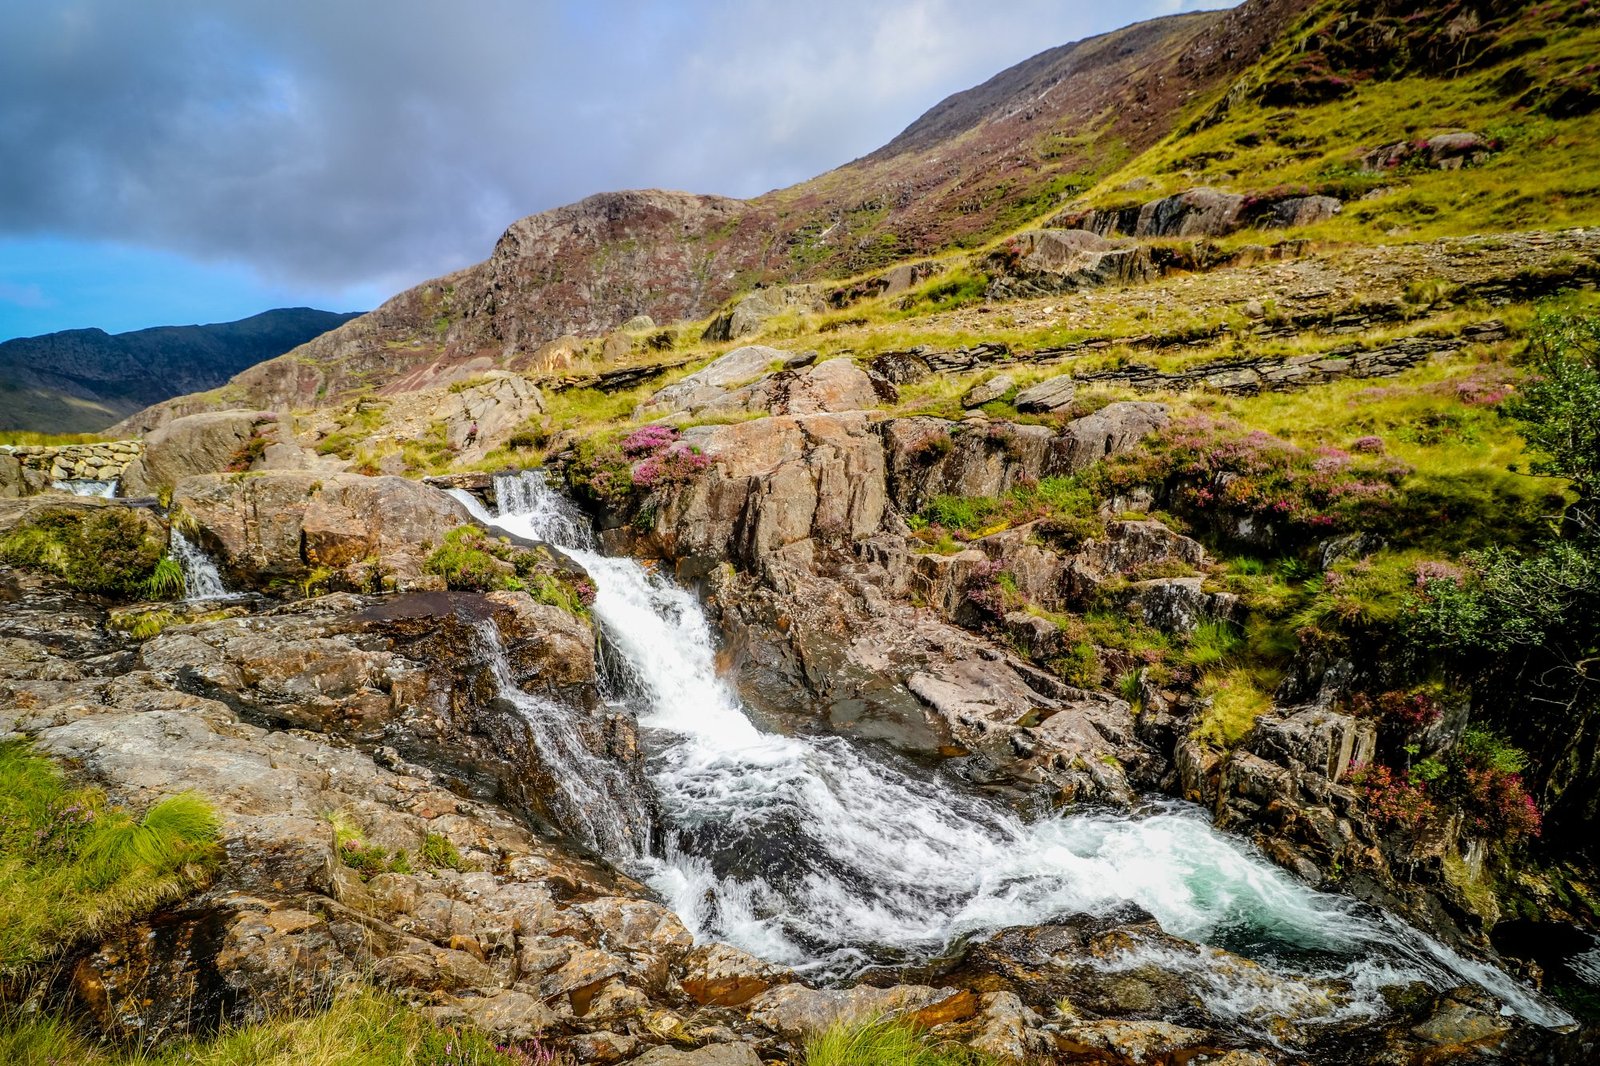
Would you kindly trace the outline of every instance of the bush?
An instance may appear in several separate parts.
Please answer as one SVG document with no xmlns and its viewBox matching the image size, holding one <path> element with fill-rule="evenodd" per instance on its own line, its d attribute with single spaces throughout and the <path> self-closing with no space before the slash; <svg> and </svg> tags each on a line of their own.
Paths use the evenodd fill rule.
<svg viewBox="0 0 1600 1066">
<path fill-rule="evenodd" d="M 425 571 L 443 576 L 451 589 L 482 592 L 499 590 L 526 592 L 539 602 L 555 606 L 579 616 L 587 616 L 597 591 L 589 580 L 558 565 L 547 549 L 518 548 L 505 539 L 494 537 L 476 526 L 464 525 L 448 531 L 443 544 L 432 552 L 424 562 Z"/>
<path fill-rule="evenodd" d="M 1369 816 L 1380 825 L 1415 830 L 1437 816 L 1438 808 L 1430 796 L 1426 782 L 1416 781 L 1385 766 L 1378 765 L 1358 769 L 1351 777 L 1351 784 L 1361 792 Z"/>
<path fill-rule="evenodd" d="M 1243 521 L 1277 533 L 1284 541 L 1305 543 L 1354 526 L 1372 524 L 1375 517 L 1393 509 L 1397 498 L 1396 488 L 1410 470 L 1396 461 L 1369 452 L 1354 455 L 1330 446 L 1307 450 L 1259 430 L 1252 431 L 1230 420 L 1197 415 L 1176 422 L 1140 450 L 1107 460 L 1100 473 L 1108 496 L 1144 485 L 1163 485 L 1182 514 L 1226 539 L 1237 536 Z"/>
<path fill-rule="evenodd" d="M 0 541 L 0 562 L 55 575 L 77 590 L 127 600 L 144 598 L 166 548 L 155 532 L 127 508 L 109 507 L 87 512 L 72 510 L 46 510 L 29 518 Z"/>
</svg>

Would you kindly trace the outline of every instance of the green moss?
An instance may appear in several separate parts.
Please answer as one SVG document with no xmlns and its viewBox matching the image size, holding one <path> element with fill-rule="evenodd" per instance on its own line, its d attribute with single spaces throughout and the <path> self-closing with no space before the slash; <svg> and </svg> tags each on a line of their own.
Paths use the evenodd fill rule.
<svg viewBox="0 0 1600 1066">
<path fill-rule="evenodd" d="M 444 577 L 449 588 L 480 592 L 497 590 L 526 592 L 539 602 L 558 607 L 579 617 L 588 617 L 594 593 L 593 586 L 580 575 L 562 566 L 547 549 L 518 548 L 505 539 L 493 537 L 476 526 L 466 525 L 449 531 L 444 541 L 424 562 L 424 570 Z"/>
<path fill-rule="evenodd" d="M 109 507 L 87 512 L 76 510 L 47 510 L 32 516 L 0 540 L 0 562 L 58 576 L 74 589 L 129 600 L 145 597 L 166 549 L 159 535 L 127 508 Z"/>
</svg>

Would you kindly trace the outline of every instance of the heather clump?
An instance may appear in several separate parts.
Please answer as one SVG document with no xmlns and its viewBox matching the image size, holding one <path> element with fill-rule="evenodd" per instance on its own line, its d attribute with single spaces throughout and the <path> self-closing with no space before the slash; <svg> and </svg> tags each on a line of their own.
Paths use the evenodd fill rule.
<svg viewBox="0 0 1600 1066">
<path fill-rule="evenodd" d="M 1109 495 L 1147 485 L 1159 485 L 1176 510 L 1195 525 L 1225 539 L 1271 539 L 1288 544 L 1301 543 L 1369 523 L 1396 506 L 1399 486 L 1410 468 L 1369 445 L 1355 452 L 1328 446 L 1305 448 L 1258 429 L 1252 430 L 1232 420 L 1199 414 L 1178 420 L 1144 449 L 1106 462 L 1103 477 Z"/>
</svg>

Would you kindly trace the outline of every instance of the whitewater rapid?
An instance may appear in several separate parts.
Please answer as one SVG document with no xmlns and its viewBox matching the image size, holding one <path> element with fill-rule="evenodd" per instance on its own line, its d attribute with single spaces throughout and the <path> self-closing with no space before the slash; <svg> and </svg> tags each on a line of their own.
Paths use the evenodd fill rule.
<svg viewBox="0 0 1600 1066">
<path fill-rule="evenodd" d="M 725 941 L 763 958 L 826 978 L 846 978 L 869 966 L 935 957 L 967 935 L 1078 914 L 1105 915 L 1137 903 L 1171 935 L 1243 955 L 1261 964 L 1259 975 L 1245 983 L 1220 950 L 1168 958 L 1155 948 L 1106 963 L 1192 971 L 1207 1007 L 1261 1033 L 1279 1016 L 1302 1023 L 1378 1017 L 1386 1011 L 1380 989 L 1420 980 L 1438 989 L 1477 983 L 1529 1020 L 1558 1027 L 1572 1020 L 1492 967 L 1471 962 L 1395 919 L 1344 897 L 1316 891 L 1212 826 L 1202 810 L 1165 799 L 1133 812 L 1081 812 L 1030 820 L 947 777 L 910 767 L 837 736 L 786 736 L 758 728 L 716 666 L 717 637 L 694 594 L 637 561 L 600 554 L 587 523 L 534 472 L 496 478 L 500 514 L 492 515 L 468 493 L 452 492 L 481 521 L 509 533 L 558 545 L 588 570 L 598 590 L 594 610 L 609 649 L 615 701 L 636 716 L 648 749 L 648 771 L 663 821 L 658 841 L 646 849 L 635 836 L 607 856 L 651 884 L 700 938 Z"/>
</svg>

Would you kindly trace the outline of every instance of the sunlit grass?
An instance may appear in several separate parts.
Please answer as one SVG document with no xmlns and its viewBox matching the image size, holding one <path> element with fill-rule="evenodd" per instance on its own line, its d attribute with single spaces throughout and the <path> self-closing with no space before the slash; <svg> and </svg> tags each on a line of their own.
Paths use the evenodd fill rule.
<svg viewBox="0 0 1600 1066">
<path fill-rule="evenodd" d="M 188 792 L 156 802 L 141 818 L 107 802 L 97 789 L 70 786 L 53 764 L 20 741 L 0 742 L 0 974 L 19 971 L 86 937 L 187 894 L 207 879 L 215 857 L 216 815 L 205 799 Z"/>
</svg>

